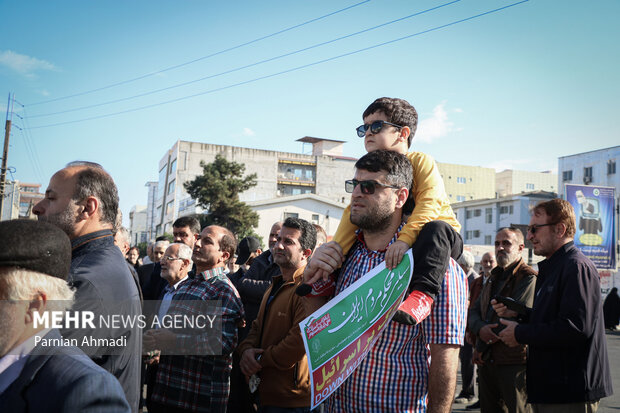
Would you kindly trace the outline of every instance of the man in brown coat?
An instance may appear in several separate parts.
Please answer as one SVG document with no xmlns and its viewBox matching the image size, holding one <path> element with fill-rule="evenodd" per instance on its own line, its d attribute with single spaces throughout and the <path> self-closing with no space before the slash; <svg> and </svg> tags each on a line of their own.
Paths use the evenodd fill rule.
<svg viewBox="0 0 620 413">
<path fill-rule="evenodd" d="M 523 233 L 518 228 L 503 228 L 496 234 L 495 253 L 498 266 L 492 270 L 490 278 L 484 285 L 479 297 L 469 311 L 468 326 L 476 338 L 476 349 L 479 354 L 479 396 L 482 412 L 531 412 L 531 407 L 526 403 L 527 397 L 525 384 L 526 346 L 508 347 L 497 337 L 502 327 L 498 322 L 499 318 L 491 305 L 490 301 L 497 296 L 508 297 L 525 306 L 531 307 L 533 303 L 536 276 L 536 272 L 523 261 L 521 253 L 524 247 Z M 518 315 L 512 319 L 518 319 Z"/>
<path fill-rule="evenodd" d="M 316 230 L 308 221 L 296 218 L 288 218 L 282 225 L 273 253 L 274 262 L 280 267 L 281 275 L 274 276 L 271 287 L 265 293 L 257 316 L 246 339 L 239 345 L 237 352 L 241 355 L 240 366 L 241 370 L 246 377 L 257 375 L 261 379 L 258 389 L 261 411 L 266 413 L 284 410 L 281 408 L 299 408 L 295 411 L 309 411 L 310 401 L 309 371 L 303 343 L 298 324 L 307 316 L 302 300 L 295 292 L 303 277 L 303 272 L 316 243 Z"/>
</svg>

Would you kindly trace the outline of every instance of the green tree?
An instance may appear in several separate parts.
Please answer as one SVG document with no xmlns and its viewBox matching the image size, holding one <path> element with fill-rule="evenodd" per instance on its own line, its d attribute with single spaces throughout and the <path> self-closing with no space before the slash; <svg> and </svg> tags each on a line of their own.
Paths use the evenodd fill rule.
<svg viewBox="0 0 620 413">
<path fill-rule="evenodd" d="M 207 214 L 201 217 L 201 225 L 219 225 L 227 228 L 237 235 L 240 239 L 246 236 L 255 235 L 253 230 L 258 224 L 259 216 L 248 205 L 239 200 L 238 194 L 257 185 L 255 173 L 244 177 L 245 165 L 240 163 L 230 162 L 220 155 L 216 155 L 214 162 L 207 164 L 201 161 L 201 165 L 204 174 L 198 176 L 193 180 L 185 183 L 184 188 L 197 203 L 206 210 Z"/>
</svg>

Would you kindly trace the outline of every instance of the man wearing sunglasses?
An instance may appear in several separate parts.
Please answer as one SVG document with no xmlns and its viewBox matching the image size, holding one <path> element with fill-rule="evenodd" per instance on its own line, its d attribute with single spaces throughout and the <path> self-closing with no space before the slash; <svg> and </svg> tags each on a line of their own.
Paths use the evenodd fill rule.
<svg viewBox="0 0 620 413">
<path fill-rule="evenodd" d="M 326 402 L 327 412 L 419 411 L 425 408 L 427 401 L 432 412 L 449 412 L 454 395 L 459 347 L 463 342 L 467 311 L 467 277 L 454 260 L 450 260 L 449 268 L 429 317 L 422 323 L 412 326 L 391 321 L 368 355 L 355 371 Z M 352 223 L 360 228 L 335 283 L 335 295 L 340 293 L 364 274 L 385 260 L 386 249 L 396 241 L 405 225 L 403 209 L 408 197 L 412 179 L 411 164 L 405 155 L 386 150 L 377 150 L 367 154 L 357 161 L 354 179 L 345 182 L 345 189 L 352 193 L 350 218 Z M 330 273 L 334 272 L 342 260 L 341 249 L 327 242 L 316 250 L 311 260 L 317 268 Z M 305 300 L 309 310 L 325 303 L 325 297 L 311 294 Z M 303 278 L 310 285 L 316 277 L 316 271 L 307 268 Z"/>
<path fill-rule="evenodd" d="M 365 149 L 369 152 L 377 150 L 390 150 L 406 156 L 413 170 L 413 182 L 410 188 L 410 196 L 404 210 L 409 217 L 397 240 L 388 247 L 385 256 L 386 268 L 393 268 L 400 262 L 405 252 L 411 247 L 416 263 L 408 295 L 393 318 L 397 322 L 413 325 L 419 323 L 430 314 L 433 301 L 438 293 L 447 269 L 450 257 L 456 259 L 461 255 L 463 242 L 459 234 L 460 226 L 451 208 L 449 199 L 445 191 L 442 178 L 433 159 L 424 153 L 409 151 L 417 126 L 418 115 L 414 107 L 403 99 L 383 97 L 375 100 L 363 113 L 364 124 L 357 128 L 357 135 L 364 140 Z M 359 226 L 349 217 L 355 208 L 351 205 L 344 212 L 338 228 L 334 236 L 334 243 L 342 248 L 342 256 L 346 255 L 355 241 L 355 232 Z M 362 183 L 361 189 L 366 195 L 380 183 Z M 352 192 L 355 182 L 351 181 L 346 186 L 347 191 Z M 320 273 L 326 279 L 328 274 Z M 308 266 L 313 267 L 312 260 Z"/>
<path fill-rule="evenodd" d="M 522 323 L 500 319 L 506 327 L 498 336 L 508 347 L 526 343 L 529 347 L 526 378 L 528 398 L 535 412 L 596 412 L 600 399 L 613 393 L 607 352 L 600 289 L 599 275 L 593 263 L 576 248 L 573 242 L 576 227 L 574 210 L 566 200 L 554 199 L 535 205 L 528 229 L 528 239 L 533 245 L 535 254 L 547 258 L 538 263 L 539 270 L 533 307 Z M 492 301 L 493 307 L 500 317 L 509 317 L 514 315 L 505 305 Z"/>
</svg>

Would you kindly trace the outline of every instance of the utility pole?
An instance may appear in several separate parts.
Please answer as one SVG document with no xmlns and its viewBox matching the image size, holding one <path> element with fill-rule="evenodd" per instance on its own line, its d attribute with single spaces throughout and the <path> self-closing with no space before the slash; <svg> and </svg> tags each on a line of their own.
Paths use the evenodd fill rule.
<svg viewBox="0 0 620 413">
<path fill-rule="evenodd" d="M 9 93 L 7 108 L 6 122 L 5 127 L 5 131 L 4 146 L 2 160 L 2 166 L 0 170 L 0 220 L 2 220 L 2 215 L 5 196 L 6 178 L 8 150 L 9 146 L 9 142 L 11 126 L 11 120 L 8 114 L 12 115 L 11 100 L 11 94 Z"/>
</svg>

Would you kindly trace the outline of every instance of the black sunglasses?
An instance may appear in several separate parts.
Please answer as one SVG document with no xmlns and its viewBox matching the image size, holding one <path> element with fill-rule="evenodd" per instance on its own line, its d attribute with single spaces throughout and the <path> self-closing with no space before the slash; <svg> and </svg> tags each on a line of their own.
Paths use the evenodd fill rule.
<svg viewBox="0 0 620 413">
<path fill-rule="evenodd" d="M 535 234 L 539 228 L 547 226 L 555 225 L 558 223 L 548 223 L 546 224 L 532 225 L 527 227 L 528 232 L 532 233 L 530 234 Z"/>
<path fill-rule="evenodd" d="M 362 138 L 365 137 L 367 131 L 370 129 L 371 133 L 376 134 L 380 132 L 384 125 L 388 125 L 396 127 L 400 130 L 403 126 L 392 123 L 385 121 L 379 120 L 369 124 L 365 124 L 360 126 L 356 129 L 358 136 Z"/>
<path fill-rule="evenodd" d="M 354 179 L 345 181 L 345 191 L 352 194 L 356 186 L 360 185 L 360 189 L 362 193 L 367 195 L 374 194 L 376 186 L 378 186 L 396 189 L 400 189 L 400 187 L 381 183 L 371 180 L 359 181 Z"/>
</svg>

